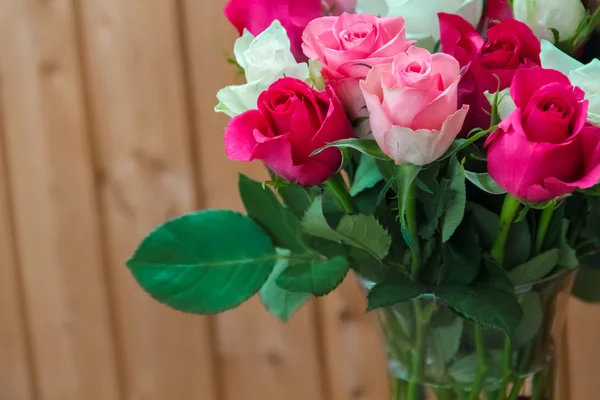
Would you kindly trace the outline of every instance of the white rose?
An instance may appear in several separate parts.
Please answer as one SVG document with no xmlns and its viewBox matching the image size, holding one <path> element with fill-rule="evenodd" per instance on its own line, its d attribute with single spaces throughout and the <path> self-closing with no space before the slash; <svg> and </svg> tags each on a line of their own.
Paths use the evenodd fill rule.
<svg viewBox="0 0 600 400">
<path fill-rule="evenodd" d="M 580 24 L 587 14 L 584 6 L 580 0 L 513 0 L 513 11 L 515 19 L 523 22 L 529 25 L 538 38 L 548 40 L 554 42 L 554 35 L 552 29 L 558 30 L 559 36 L 559 40 L 562 42 L 573 39 Z"/>
<path fill-rule="evenodd" d="M 215 111 L 225 113 L 232 118 L 246 111 L 256 108 L 259 95 L 280 78 L 289 77 L 300 79 L 309 83 L 318 78 L 315 74 L 315 70 L 309 71 L 309 66 L 305 63 L 297 63 L 290 49 L 291 44 L 286 32 L 280 22 L 276 20 L 271 26 L 256 37 L 246 30 L 243 35 L 235 43 L 234 52 L 237 62 L 244 70 L 247 83 L 242 85 L 229 86 L 219 91 L 217 95 L 219 104 L 215 107 Z"/>
<path fill-rule="evenodd" d="M 457 14 L 463 17 L 474 26 L 478 25 L 483 13 L 484 0 L 358 0 L 357 12 L 385 16 L 402 16 L 405 20 L 407 37 L 410 39 L 424 41 L 419 44 L 429 43 L 428 47 L 437 42 L 440 38 L 440 33 L 438 15 L 439 12 Z"/>
<path fill-rule="evenodd" d="M 568 76 L 572 84 L 579 87 L 585 92 L 586 98 L 589 102 L 588 117 L 588 122 L 596 126 L 600 126 L 600 60 L 596 59 L 585 65 L 566 54 L 549 42 L 543 39 L 541 57 L 542 67 L 557 70 Z"/>
</svg>

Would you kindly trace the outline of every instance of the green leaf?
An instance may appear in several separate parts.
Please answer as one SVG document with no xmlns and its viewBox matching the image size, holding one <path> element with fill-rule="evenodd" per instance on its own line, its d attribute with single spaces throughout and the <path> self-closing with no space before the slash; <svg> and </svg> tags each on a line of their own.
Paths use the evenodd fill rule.
<svg viewBox="0 0 600 400">
<path fill-rule="evenodd" d="M 455 235 L 446 243 L 442 246 L 443 256 L 443 273 L 441 277 L 440 284 L 451 285 L 468 285 L 476 278 L 479 273 L 482 261 L 482 252 L 477 232 L 472 226 L 469 221 L 464 221 L 470 223 L 463 223 L 457 230 Z"/>
<path fill-rule="evenodd" d="M 527 292 L 520 296 L 520 302 L 522 305 L 524 316 L 515 333 L 512 344 L 514 349 L 525 346 L 533 340 L 539 332 L 542 326 L 544 312 L 542 306 L 540 294 L 536 292 Z"/>
<path fill-rule="evenodd" d="M 590 250 L 584 253 L 579 256 L 579 260 L 582 266 L 588 269 L 599 270 L 600 272 L 600 248 L 595 247 Z"/>
<path fill-rule="evenodd" d="M 297 265 L 291 265 L 280 274 L 276 281 L 277 285 L 283 289 L 293 292 L 310 293 L 316 296 L 323 296 L 331 292 L 341 284 L 348 272 L 350 268 L 349 264 L 346 259 L 340 256 L 337 256 L 331 259 L 301 263 Z"/>
<path fill-rule="evenodd" d="M 464 324 L 462 319 L 455 314 L 452 323 L 448 325 L 440 326 L 428 330 L 426 338 L 427 348 L 432 349 L 434 354 L 445 363 L 449 362 L 457 355 L 461 342 Z"/>
<path fill-rule="evenodd" d="M 305 304 L 313 297 L 310 293 L 296 293 L 285 290 L 281 288 L 276 284 L 276 280 L 284 270 L 286 270 L 289 264 L 289 258 L 292 253 L 288 250 L 277 250 L 284 258 L 280 259 L 275 265 L 274 269 L 268 279 L 259 292 L 260 298 L 263 304 L 268 311 L 285 323 Z"/>
<path fill-rule="evenodd" d="M 361 154 L 360 161 L 350 193 L 353 197 L 365 190 L 373 187 L 383 180 L 383 177 L 378 167 L 375 159 L 364 154 Z"/>
<path fill-rule="evenodd" d="M 295 183 L 289 183 L 278 188 L 277 191 L 283 200 L 286 206 L 298 217 L 302 217 L 310 205 L 313 199 L 317 194 L 315 188 L 306 188 Z"/>
<path fill-rule="evenodd" d="M 258 292 L 270 275 L 278 258 L 270 239 L 260 227 L 249 218 L 238 213 L 221 210 L 207 210 L 186 215 L 161 225 L 143 241 L 127 265 L 138 282 L 153 298 L 180 311 L 197 314 L 212 314 L 235 308 Z"/>
<path fill-rule="evenodd" d="M 505 254 L 504 267 L 512 268 L 527 262 L 530 258 L 532 247 L 532 236 L 528 220 L 526 219 L 512 225 L 510 231 L 506 246 Z"/>
<path fill-rule="evenodd" d="M 488 251 L 491 250 L 498 234 L 500 222 L 500 218 L 498 215 L 477 203 L 469 202 L 468 205 L 470 212 L 474 220 L 475 225 L 480 237 L 482 247 Z"/>
<path fill-rule="evenodd" d="M 569 222 L 567 219 L 563 219 L 563 224 L 561 234 L 559 241 L 560 244 L 558 265 L 567 268 L 572 269 L 576 268 L 580 265 L 579 260 L 577 256 L 577 252 L 569 244 L 567 238 L 569 227 Z"/>
<path fill-rule="evenodd" d="M 380 182 L 374 187 L 370 189 L 366 189 L 362 191 L 353 197 L 353 201 L 360 214 L 375 214 L 377 210 L 378 206 L 377 202 L 379 194 L 384 186 L 384 182 Z"/>
<path fill-rule="evenodd" d="M 473 385 L 479 374 L 479 366 L 478 359 L 476 354 L 472 354 L 457 360 L 449 367 L 448 372 L 451 377 L 458 383 L 468 386 Z M 497 350 L 489 350 L 486 354 L 488 369 L 484 384 L 494 387 L 502 379 L 501 364 L 503 356 L 501 351 Z"/>
<path fill-rule="evenodd" d="M 452 195 L 449 189 L 450 185 L 450 181 L 446 179 L 442 180 L 441 184 L 436 180 L 439 173 L 439 163 L 434 163 L 420 173 L 417 179 L 417 184 L 420 190 L 417 192 L 417 196 L 423 206 L 425 213 L 425 219 L 420 224 L 419 235 L 424 239 L 429 239 L 434 235 L 439 225 L 439 221 L 444 211 L 444 204 L 449 202 L 448 197 Z"/>
<path fill-rule="evenodd" d="M 511 294 L 515 294 L 515 287 L 509 276 L 507 271 L 498 263 L 490 258 L 484 258 L 483 265 L 486 273 L 481 275 L 478 277 L 477 286 L 481 286 L 488 287 L 503 291 Z"/>
<path fill-rule="evenodd" d="M 539 255 L 528 262 L 517 267 L 509 272 L 509 276 L 515 285 L 527 284 L 532 283 L 546 276 L 551 273 L 558 263 L 559 257 L 559 249 L 553 249 Z"/>
<path fill-rule="evenodd" d="M 390 157 L 385 154 L 380 148 L 375 140 L 369 139 L 363 139 L 354 138 L 350 139 L 345 139 L 330 143 L 323 147 L 313 152 L 311 155 L 312 156 L 316 155 L 328 148 L 334 147 L 340 149 L 352 149 L 360 152 L 369 156 L 377 159 L 389 161 Z"/>
<path fill-rule="evenodd" d="M 435 288 L 435 292 L 442 302 L 464 317 L 473 321 L 483 326 L 500 330 L 512 337 L 518 326 L 523 316 L 523 312 L 519 303 L 515 295 L 501 290 L 491 288 L 481 287 L 448 286 Z"/>
<path fill-rule="evenodd" d="M 345 215 L 339 223 L 337 230 L 332 228 L 327 222 L 323 214 L 321 197 L 317 197 L 307 212 L 301 223 L 304 231 L 310 235 L 337 242 L 342 242 L 348 245 L 356 247 L 367 252 L 377 259 L 383 259 L 388 254 L 391 243 L 391 239 L 386 230 L 382 227 L 374 216 L 370 215 Z"/>
<path fill-rule="evenodd" d="M 398 204 L 398 213 L 401 223 L 401 231 L 406 242 L 412 249 L 416 249 L 417 238 L 413 238 L 410 233 L 407 224 L 406 214 L 410 199 L 412 189 L 416 179 L 422 167 L 407 163 L 396 167 L 394 178 L 397 184 Z"/>
<path fill-rule="evenodd" d="M 443 242 L 447 242 L 452 236 L 462 221 L 464 216 L 466 204 L 466 188 L 464 170 L 462 165 L 456 157 L 451 157 L 448 169 L 449 169 L 449 176 L 450 184 L 449 189 L 453 194 L 449 203 L 445 205 L 445 212 L 442 217 L 441 221 L 442 233 L 442 238 Z"/>
<path fill-rule="evenodd" d="M 261 183 L 254 181 L 242 174 L 239 175 L 239 189 L 241 197 L 249 217 L 250 217 L 262 226 L 265 231 L 269 233 L 275 244 L 279 247 L 288 249 L 295 253 L 303 253 L 307 251 L 306 245 L 302 242 L 302 237 L 300 229 L 300 221 L 296 215 L 291 211 L 283 206 L 272 191 L 268 187 L 264 187 Z"/>
<path fill-rule="evenodd" d="M 496 181 L 487 173 L 476 173 L 469 171 L 464 170 L 464 172 L 467 179 L 476 186 L 482 190 L 488 193 L 496 195 L 504 194 L 507 192 L 500 187 Z"/>
<path fill-rule="evenodd" d="M 392 279 L 384 283 L 378 284 L 372 288 L 368 295 L 368 312 L 379 308 L 391 306 L 395 304 L 407 301 L 417 297 L 423 292 L 423 288 L 417 283 L 404 276 L 397 276 Z"/>
</svg>

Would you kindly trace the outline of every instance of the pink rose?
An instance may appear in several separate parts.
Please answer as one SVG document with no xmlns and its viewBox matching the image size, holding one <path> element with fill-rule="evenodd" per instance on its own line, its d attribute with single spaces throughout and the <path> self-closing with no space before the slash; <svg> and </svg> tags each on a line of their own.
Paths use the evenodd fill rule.
<svg viewBox="0 0 600 400">
<path fill-rule="evenodd" d="M 407 162 L 417 165 L 426 165 L 438 159 L 450 146 L 460 131 L 468 111 L 467 105 L 457 110 L 457 90 L 460 79 L 460 67 L 458 61 L 449 55 L 441 53 L 431 55 L 427 50 L 411 46 L 405 53 L 400 54 L 394 59 L 392 64 L 378 65 L 369 72 L 366 81 L 361 82 L 361 86 L 370 116 L 370 123 L 373 134 L 382 150 L 399 165 Z"/>
<path fill-rule="evenodd" d="M 261 160 L 276 173 L 289 181 L 296 181 L 302 185 L 310 186 L 321 184 L 332 176 L 341 165 L 342 158 L 340 150 L 331 148 L 311 157 L 311 153 L 331 142 L 352 137 L 353 129 L 336 94 L 329 86 L 322 92 L 316 91 L 300 80 L 293 78 L 284 78 L 277 81 L 261 94 L 258 100 L 258 109 L 250 110 L 232 119 L 225 134 L 226 153 L 231 160 L 246 161 Z"/>
<path fill-rule="evenodd" d="M 413 43 L 406 40 L 404 19 L 400 17 L 386 18 L 379 18 L 372 15 L 362 14 L 345 14 L 338 17 L 325 17 L 317 19 L 308 24 L 303 36 L 303 50 L 309 58 L 319 60 L 323 65 L 322 73 L 328 82 L 332 84 L 350 115 L 352 119 L 364 116 L 364 102 L 359 85 L 360 80 L 365 79 L 370 69 L 376 65 L 390 63 L 395 56 L 405 51 Z"/>
<path fill-rule="evenodd" d="M 526 24 L 512 19 L 504 20 L 493 26 L 487 32 L 486 42 L 468 21 L 457 15 L 440 13 L 441 43 L 442 51 L 455 57 L 460 63 L 461 67 L 468 68 L 459 86 L 459 104 L 470 104 L 471 110 L 464 128 L 467 132 L 476 127 L 489 129 L 491 107 L 485 95 L 485 90 L 495 94 L 500 83 L 500 90 L 509 87 L 516 72 L 520 69 L 541 65 L 540 57 L 541 45 L 538 39 Z"/>
<path fill-rule="evenodd" d="M 326 15 L 340 15 L 344 13 L 353 13 L 355 12 L 358 0 L 322 0 L 324 11 Z"/>
<path fill-rule="evenodd" d="M 305 61 L 306 59 L 302 51 L 301 45 L 302 39 L 302 33 L 309 22 L 323 15 L 321 0 L 230 0 L 225 9 L 225 14 L 230 21 L 238 30 L 240 34 L 246 29 L 255 36 L 259 34 L 270 26 L 274 20 L 279 20 L 282 25 L 286 30 L 291 42 L 292 51 L 298 61 Z"/>
<path fill-rule="evenodd" d="M 523 69 L 517 72 L 510 88 L 517 109 L 500 124 L 500 129 L 490 136 L 486 142 L 488 150 L 488 172 L 509 194 L 530 202 L 544 202 L 572 192 L 578 188 L 582 189 L 589 188 L 600 182 L 600 128 L 586 125 L 588 103 L 584 98 L 584 93 L 580 88 L 572 86 L 567 77 L 558 71 L 537 67 L 529 69 Z"/>
</svg>

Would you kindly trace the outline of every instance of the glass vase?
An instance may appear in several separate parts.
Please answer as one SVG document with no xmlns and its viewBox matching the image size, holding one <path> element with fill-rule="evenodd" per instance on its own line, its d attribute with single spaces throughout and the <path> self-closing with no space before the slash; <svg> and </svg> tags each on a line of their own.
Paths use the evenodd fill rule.
<svg viewBox="0 0 600 400">
<path fill-rule="evenodd" d="M 434 296 L 424 297 L 375 311 L 385 342 L 388 355 L 392 400 L 524 400 L 554 400 L 554 362 L 564 325 L 567 304 L 574 277 L 574 272 L 567 272 L 525 286 L 517 287 L 516 292 L 524 310 L 524 317 L 512 341 L 501 331 L 485 328 L 455 314 Z"/>
</svg>

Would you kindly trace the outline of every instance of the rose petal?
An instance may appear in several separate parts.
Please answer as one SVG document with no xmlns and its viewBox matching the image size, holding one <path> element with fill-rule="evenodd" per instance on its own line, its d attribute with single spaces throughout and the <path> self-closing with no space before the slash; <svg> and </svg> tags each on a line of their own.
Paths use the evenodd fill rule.
<svg viewBox="0 0 600 400">
<path fill-rule="evenodd" d="M 561 83 L 566 85 L 570 85 L 570 82 L 567 76 L 558 71 L 539 67 L 521 69 L 516 72 L 511 87 L 511 95 L 517 107 L 524 109 L 535 92 L 545 85 L 552 83 Z"/>
<path fill-rule="evenodd" d="M 426 165 L 440 158 L 450 147 L 453 141 L 457 136 L 461 130 L 468 111 L 468 106 L 464 106 L 459 110 L 447 117 L 440 131 L 421 129 L 416 131 L 409 128 L 394 126 L 384 134 L 382 150 L 392 158 L 398 166 L 407 162 L 416 165 Z"/>
<path fill-rule="evenodd" d="M 226 154 L 231 160 L 248 162 L 253 160 L 253 152 L 257 144 L 255 137 L 255 133 L 264 135 L 269 129 L 261 113 L 257 110 L 250 110 L 233 118 L 226 129 L 225 136 Z"/>
<path fill-rule="evenodd" d="M 442 125 L 445 123 L 447 116 L 455 112 L 457 106 L 458 92 L 457 88 L 460 81 L 460 77 L 457 77 L 451 85 L 440 95 L 418 113 L 411 122 L 411 128 L 416 130 L 421 129 L 434 130 L 438 130 L 442 129 Z"/>
</svg>

